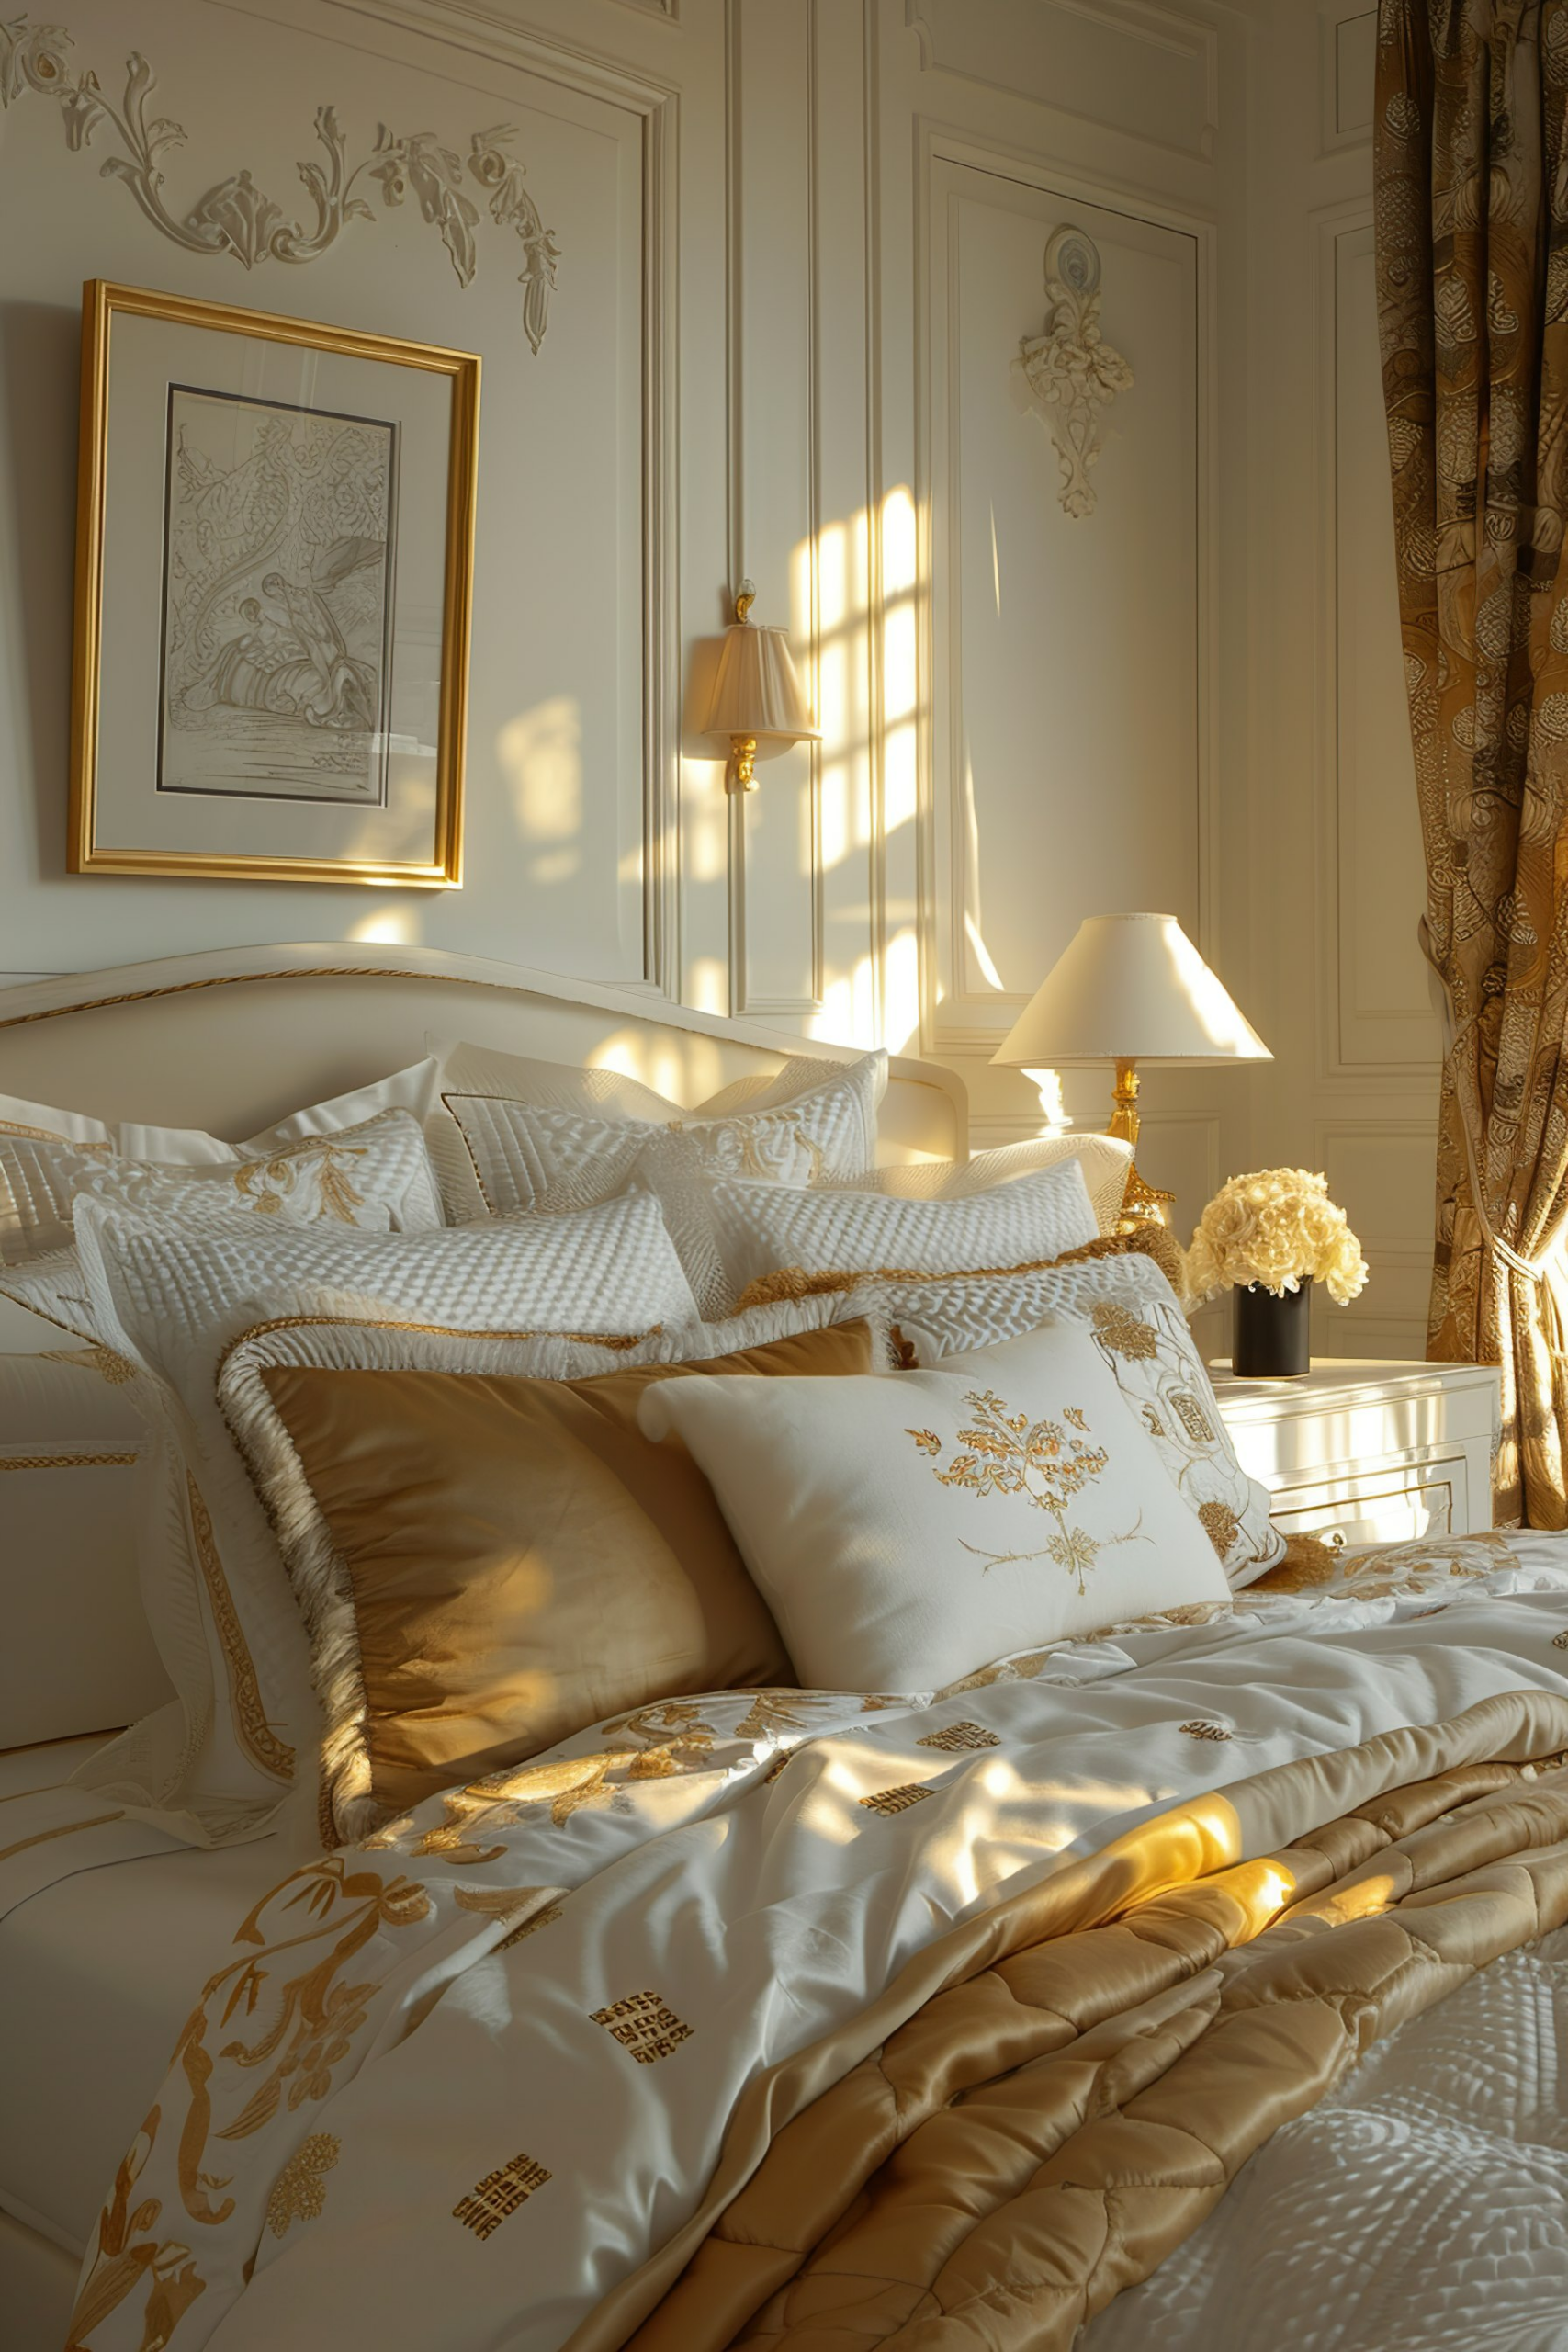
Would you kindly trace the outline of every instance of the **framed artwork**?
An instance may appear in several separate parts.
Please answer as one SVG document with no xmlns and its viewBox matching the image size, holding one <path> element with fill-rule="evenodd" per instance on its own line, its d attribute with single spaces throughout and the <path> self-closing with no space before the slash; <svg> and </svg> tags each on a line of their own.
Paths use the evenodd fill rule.
<svg viewBox="0 0 1568 2352">
<path fill-rule="evenodd" d="M 469 354 L 94 280 L 85 287 L 70 871 L 455 888 L 461 884 L 463 762 L 476 492 L 479 359 Z"/>
</svg>

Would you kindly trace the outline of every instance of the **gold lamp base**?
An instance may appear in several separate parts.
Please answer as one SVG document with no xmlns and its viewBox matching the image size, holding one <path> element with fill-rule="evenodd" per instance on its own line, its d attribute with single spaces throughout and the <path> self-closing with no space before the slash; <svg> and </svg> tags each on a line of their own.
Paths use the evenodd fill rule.
<svg viewBox="0 0 1568 2352">
<path fill-rule="evenodd" d="M 1169 1227 L 1168 1210 L 1176 1196 L 1173 1193 L 1151 1186 L 1138 1171 L 1134 1159 L 1130 1163 L 1117 1232 L 1125 1234 L 1135 1230 L 1140 1224 L 1153 1222 Z M 1123 1139 L 1135 1148 L 1140 1130 L 1137 1099 L 1139 1081 L 1134 1060 L 1118 1058 L 1115 1065 L 1114 1110 L 1106 1133 Z"/>
</svg>

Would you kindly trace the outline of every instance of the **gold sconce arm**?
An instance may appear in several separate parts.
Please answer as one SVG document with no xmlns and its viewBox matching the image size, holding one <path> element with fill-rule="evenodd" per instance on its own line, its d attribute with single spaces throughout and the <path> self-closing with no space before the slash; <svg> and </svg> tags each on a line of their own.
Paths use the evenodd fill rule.
<svg viewBox="0 0 1568 2352">
<path fill-rule="evenodd" d="M 731 738 L 732 759 L 727 780 L 727 789 L 732 793 L 755 791 L 758 787 L 755 768 L 757 740 L 754 735 L 734 734 Z"/>
</svg>

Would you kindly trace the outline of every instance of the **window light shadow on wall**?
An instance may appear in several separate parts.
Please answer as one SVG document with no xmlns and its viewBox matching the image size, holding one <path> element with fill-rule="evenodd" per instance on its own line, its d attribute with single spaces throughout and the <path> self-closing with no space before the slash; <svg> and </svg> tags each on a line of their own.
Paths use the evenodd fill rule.
<svg viewBox="0 0 1568 2352">
<path fill-rule="evenodd" d="M 866 1046 L 880 1042 L 897 1052 L 919 1037 L 919 978 L 913 880 L 919 707 L 917 517 L 911 491 L 900 484 L 886 495 L 879 509 L 832 521 L 795 548 L 792 568 L 792 634 L 802 657 L 807 691 L 821 731 L 818 794 L 807 821 L 816 838 L 801 842 L 802 870 L 809 874 L 814 852 L 824 876 L 857 862 L 866 874 L 865 893 L 837 894 L 828 916 L 821 1007 L 807 1020 L 808 1034 Z M 870 920 L 879 768 L 884 854 L 895 880 L 890 887 L 882 949 L 836 956 L 835 926 L 841 924 L 863 939 Z"/>
<path fill-rule="evenodd" d="M 547 698 L 504 724 L 496 740 L 497 759 L 518 834 L 526 848 L 525 875 L 530 881 L 546 887 L 566 883 L 577 876 L 581 867 L 582 796 L 581 714 L 577 697 L 563 695 Z"/>
<path fill-rule="evenodd" d="M 349 928 L 346 938 L 355 943 L 397 945 L 417 945 L 422 942 L 423 931 L 419 909 L 413 907 L 395 906 L 382 909 L 361 918 Z"/>
<path fill-rule="evenodd" d="M 735 1076 L 716 1041 L 693 1035 L 662 1036 L 650 1030 L 629 1027 L 615 1033 L 590 1050 L 584 1057 L 587 1066 L 637 1080 L 670 1101 L 688 1105 L 705 1101 Z"/>
</svg>

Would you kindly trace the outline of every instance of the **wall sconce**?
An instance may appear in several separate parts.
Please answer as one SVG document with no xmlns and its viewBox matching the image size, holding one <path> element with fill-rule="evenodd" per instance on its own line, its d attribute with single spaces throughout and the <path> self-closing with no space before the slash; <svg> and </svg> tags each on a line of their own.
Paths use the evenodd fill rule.
<svg viewBox="0 0 1568 2352">
<path fill-rule="evenodd" d="M 736 620 L 726 631 L 705 722 L 706 732 L 729 735 L 732 752 L 726 781 L 729 792 L 756 790 L 755 763 L 759 739 L 772 739 L 781 744 L 818 738 L 794 666 L 786 629 L 750 624 L 748 615 L 757 594 L 753 582 L 743 579 L 736 601 Z"/>
</svg>

